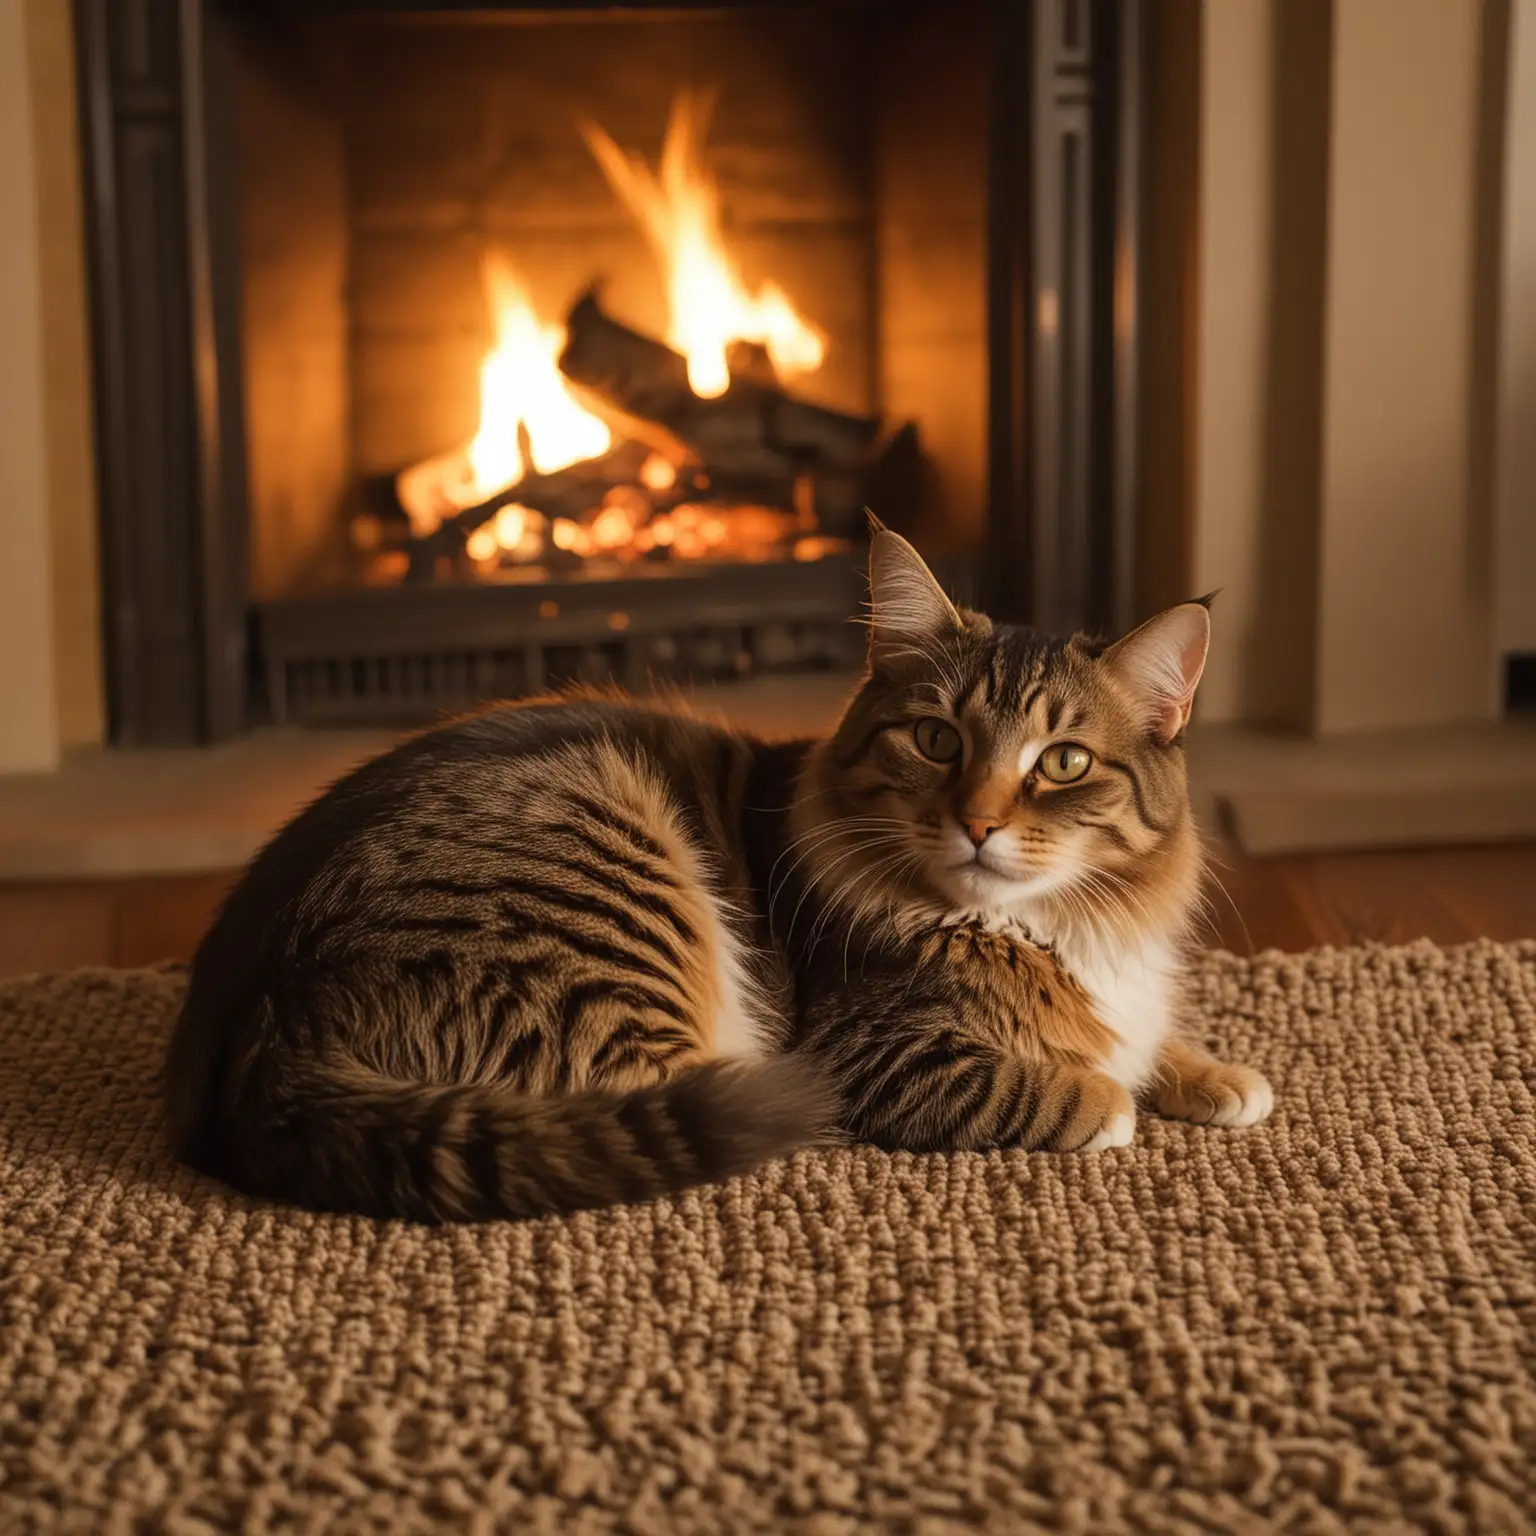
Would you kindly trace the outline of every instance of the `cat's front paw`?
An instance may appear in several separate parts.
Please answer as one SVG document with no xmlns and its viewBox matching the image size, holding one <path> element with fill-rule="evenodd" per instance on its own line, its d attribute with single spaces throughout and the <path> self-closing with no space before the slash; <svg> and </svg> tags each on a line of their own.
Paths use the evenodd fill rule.
<svg viewBox="0 0 1536 1536">
<path fill-rule="evenodd" d="M 1209 1060 L 1189 1069 L 1168 1074 L 1152 1087 L 1152 1105 L 1163 1117 L 1201 1124 L 1234 1128 L 1249 1127 L 1267 1119 L 1274 1107 L 1274 1092 L 1268 1080 L 1253 1068 Z"/>
<path fill-rule="evenodd" d="M 1119 1082 L 1095 1068 L 1073 1067 L 1059 1069 L 1047 1094 L 1045 1123 L 1051 1128 L 1033 1144 L 1042 1149 L 1069 1152 L 1093 1152 L 1130 1145 L 1134 1135 L 1136 1111 L 1132 1097 Z M 1061 1109 L 1049 1101 L 1059 1097 Z"/>
<path fill-rule="evenodd" d="M 1135 1127 L 1135 1112 L 1115 1111 L 1110 1118 L 1079 1150 L 1088 1153 L 1127 1146 L 1133 1141 Z"/>
</svg>

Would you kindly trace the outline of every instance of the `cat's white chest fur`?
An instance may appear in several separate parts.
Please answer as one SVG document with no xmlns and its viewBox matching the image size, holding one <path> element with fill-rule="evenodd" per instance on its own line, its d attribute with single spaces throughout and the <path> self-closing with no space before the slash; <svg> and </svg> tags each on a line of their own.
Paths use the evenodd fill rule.
<svg viewBox="0 0 1536 1536">
<path fill-rule="evenodd" d="M 1091 997 L 1099 1017 L 1116 1034 L 1119 1042 L 1104 1067 L 1108 1074 L 1134 1092 L 1152 1076 L 1162 1043 L 1173 1030 L 1180 962 L 1176 948 L 1166 940 L 1150 936 L 1132 946 L 1120 946 L 1068 933 L 1053 933 L 1051 923 L 1032 911 L 993 911 L 957 912 L 948 921 L 978 920 L 1001 932 L 1013 931 L 1025 942 L 1054 944 L 1060 961 Z"/>
<path fill-rule="evenodd" d="M 1101 1019 L 1120 1040 L 1104 1067 L 1108 1074 L 1133 1091 L 1146 1082 L 1153 1072 L 1161 1045 L 1173 1028 L 1178 970 L 1178 958 L 1170 945 L 1151 938 L 1135 949 L 1111 953 L 1098 945 L 1061 946 L 1058 951 L 1064 965 L 1091 996 Z"/>
</svg>

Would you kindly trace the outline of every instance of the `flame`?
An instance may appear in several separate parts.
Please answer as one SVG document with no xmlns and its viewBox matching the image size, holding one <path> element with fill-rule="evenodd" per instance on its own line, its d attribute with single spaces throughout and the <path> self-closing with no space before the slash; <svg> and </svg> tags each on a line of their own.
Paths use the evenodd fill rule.
<svg viewBox="0 0 1536 1536">
<path fill-rule="evenodd" d="M 726 349 L 733 340 L 763 344 L 779 376 L 787 379 L 819 368 L 826 352 L 825 336 L 801 317 L 779 287 L 767 282 L 755 294 L 749 293 L 726 253 L 720 233 L 719 191 L 701 156 L 712 103 L 705 94 L 684 92 L 674 102 L 657 174 L 640 157 L 626 153 L 596 124 L 583 125 L 587 142 L 612 187 L 643 225 L 666 275 L 670 313 L 670 343 L 687 358 L 689 383 L 698 396 L 709 398 L 722 394 L 730 383 Z"/>
<path fill-rule="evenodd" d="M 545 474 L 599 454 L 611 447 L 611 435 L 605 423 L 585 410 L 572 395 L 557 364 L 566 337 L 562 326 L 541 324 L 509 263 L 494 252 L 484 258 L 483 277 L 494 326 L 495 344 L 482 363 L 480 424 L 467 453 L 476 499 L 483 500 L 520 479 L 529 469 Z"/>
</svg>

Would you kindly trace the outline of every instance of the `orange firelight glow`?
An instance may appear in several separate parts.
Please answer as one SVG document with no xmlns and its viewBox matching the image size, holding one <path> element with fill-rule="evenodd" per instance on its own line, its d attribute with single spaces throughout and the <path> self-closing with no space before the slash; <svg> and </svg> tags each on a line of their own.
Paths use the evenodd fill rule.
<svg viewBox="0 0 1536 1536">
<path fill-rule="evenodd" d="M 787 553 L 796 532 L 814 532 L 817 523 L 808 503 L 798 520 L 782 509 L 723 503 L 703 450 L 668 434 L 644 435 L 600 392 L 586 393 L 568 382 L 558 364 L 567 339 L 564 326 L 541 317 L 507 254 L 492 247 L 482 257 L 481 272 L 491 343 L 480 365 L 479 420 L 472 439 L 403 469 L 395 478 L 395 495 L 415 538 L 425 538 L 471 508 L 517 496 L 466 533 L 466 553 L 482 575 L 519 579 L 547 560 L 565 571 L 576 561 L 600 559 L 611 566 L 649 560 L 767 559 Z M 668 341 L 686 360 L 689 386 L 701 398 L 717 398 L 731 386 L 731 349 L 744 342 L 755 350 L 736 364 L 761 379 L 765 357 L 784 384 L 822 367 L 828 339 L 772 281 L 749 288 L 722 235 L 721 193 L 704 154 L 712 104 L 709 93 L 688 90 L 674 100 L 658 164 L 625 150 L 595 122 L 582 127 L 586 142 L 615 193 L 637 220 L 656 255 L 668 300 Z M 602 456 L 614 446 L 613 431 L 633 434 L 620 453 L 552 487 L 529 480 Z M 355 534 L 377 564 L 398 553 L 380 548 L 376 519 L 358 518 Z M 587 481 L 592 483 L 591 505 L 581 505 Z"/>
<path fill-rule="evenodd" d="M 482 363 L 480 424 L 467 453 L 475 500 L 485 499 L 521 478 L 529 469 L 545 474 L 607 451 L 612 442 L 608 426 L 577 403 L 557 364 L 565 340 L 562 326 L 541 324 L 508 261 L 491 253 L 482 267 L 496 342 Z M 528 464 L 518 438 L 520 423 L 526 441 Z"/>
<path fill-rule="evenodd" d="M 690 385 L 700 397 L 718 397 L 730 384 L 726 350 L 734 340 L 763 344 L 779 376 L 785 380 L 819 369 L 827 349 L 824 335 L 799 315 L 784 292 L 770 281 L 751 294 L 727 254 L 720 232 L 719 190 L 702 157 L 711 104 L 707 93 L 683 92 L 674 103 L 657 172 L 653 172 L 643 158 L 625 152 L 595 123 L 583 126 L 587 142 L 609 182 L 645 228 L 666 277 L 670 313 L 670 343 L 687 358 Z"/>
</svg>

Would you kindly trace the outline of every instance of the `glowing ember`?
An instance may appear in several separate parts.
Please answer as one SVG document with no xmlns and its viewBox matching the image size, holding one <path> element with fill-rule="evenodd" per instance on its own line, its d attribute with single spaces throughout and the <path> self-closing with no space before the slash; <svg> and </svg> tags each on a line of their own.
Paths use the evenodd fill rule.
<svg viewBox="0 0 1536 1536">
<path fill-rule="evenodd" d="M 674 104 L 657 174 L 640 157 L 627 154 L 595 123 L 584 126 L 586 140 L 613 188 L 642 223 L 664 270 L 668 288 L 671 344 L 687 358 L 690 385 L 701 398 L 717 397 L 729 386 L 727 347 L 735 340 L 763 344 L 780 378 L 787 379 L 816 370 L 825 358 L 826 338 L 799 315 L 785 294 L 771 282 L 750 294 L 726 253 L 720 233 L 718 188 L 703 161 L 702 150 L 710 109 L 709 99 L 701 93 L 682 93 Z"/>
<path fill-rule="evenodd" d="M 502 550 L 512 551 L 521 544 L 526 534 L 531 514 L 524 508 L 514 503 L 499 509 L 492 525 L 495 544 Z"/>
<path fill-rule="evenodd" d="M 673 464 L 662 455 L 653 453 L 645 460 L 640 472 L 641 481 L 651 492 L 660 493 L 670 490 L 676 481 L 677 471 Z"/>
<path fill-rule="evenodd" d="M 472 501 L 484 500 L 519 479 L 529 468 L 546 474 L 602 453 L 612 445 L 607 424 L 585 410 L 575 399 L 557 365 L 565 338 L 562 326 L 541 324 L 509 264 L 501 256 L 488 255 L 484 264 L 484 280 L 494 325 L 495 344 L 482 363 L 480 425 L 467 453 L 473 484 Z M 527 465 L 518 439 L 521 424 L 532 463 Z M 498 530 L 497 543 L 510 548 Z"/>
<path fill-rule="evenodd" d="M 627 509 L 621 506 L 606 506 L 595 518 L 590 529 L 590 535 L 593 545 L 600 550 L 614 550 L 629 544 L 635 532 L 635 521 Z"/>
<path fill-rule="evenodd" d="M 551 541 L 556 549 L 568 552 L 579 552 L 578 547 L 585 537 L 585 531 L 571 520 L 562 518 L 554 521 L 551 530 Z"/>
</svg>

